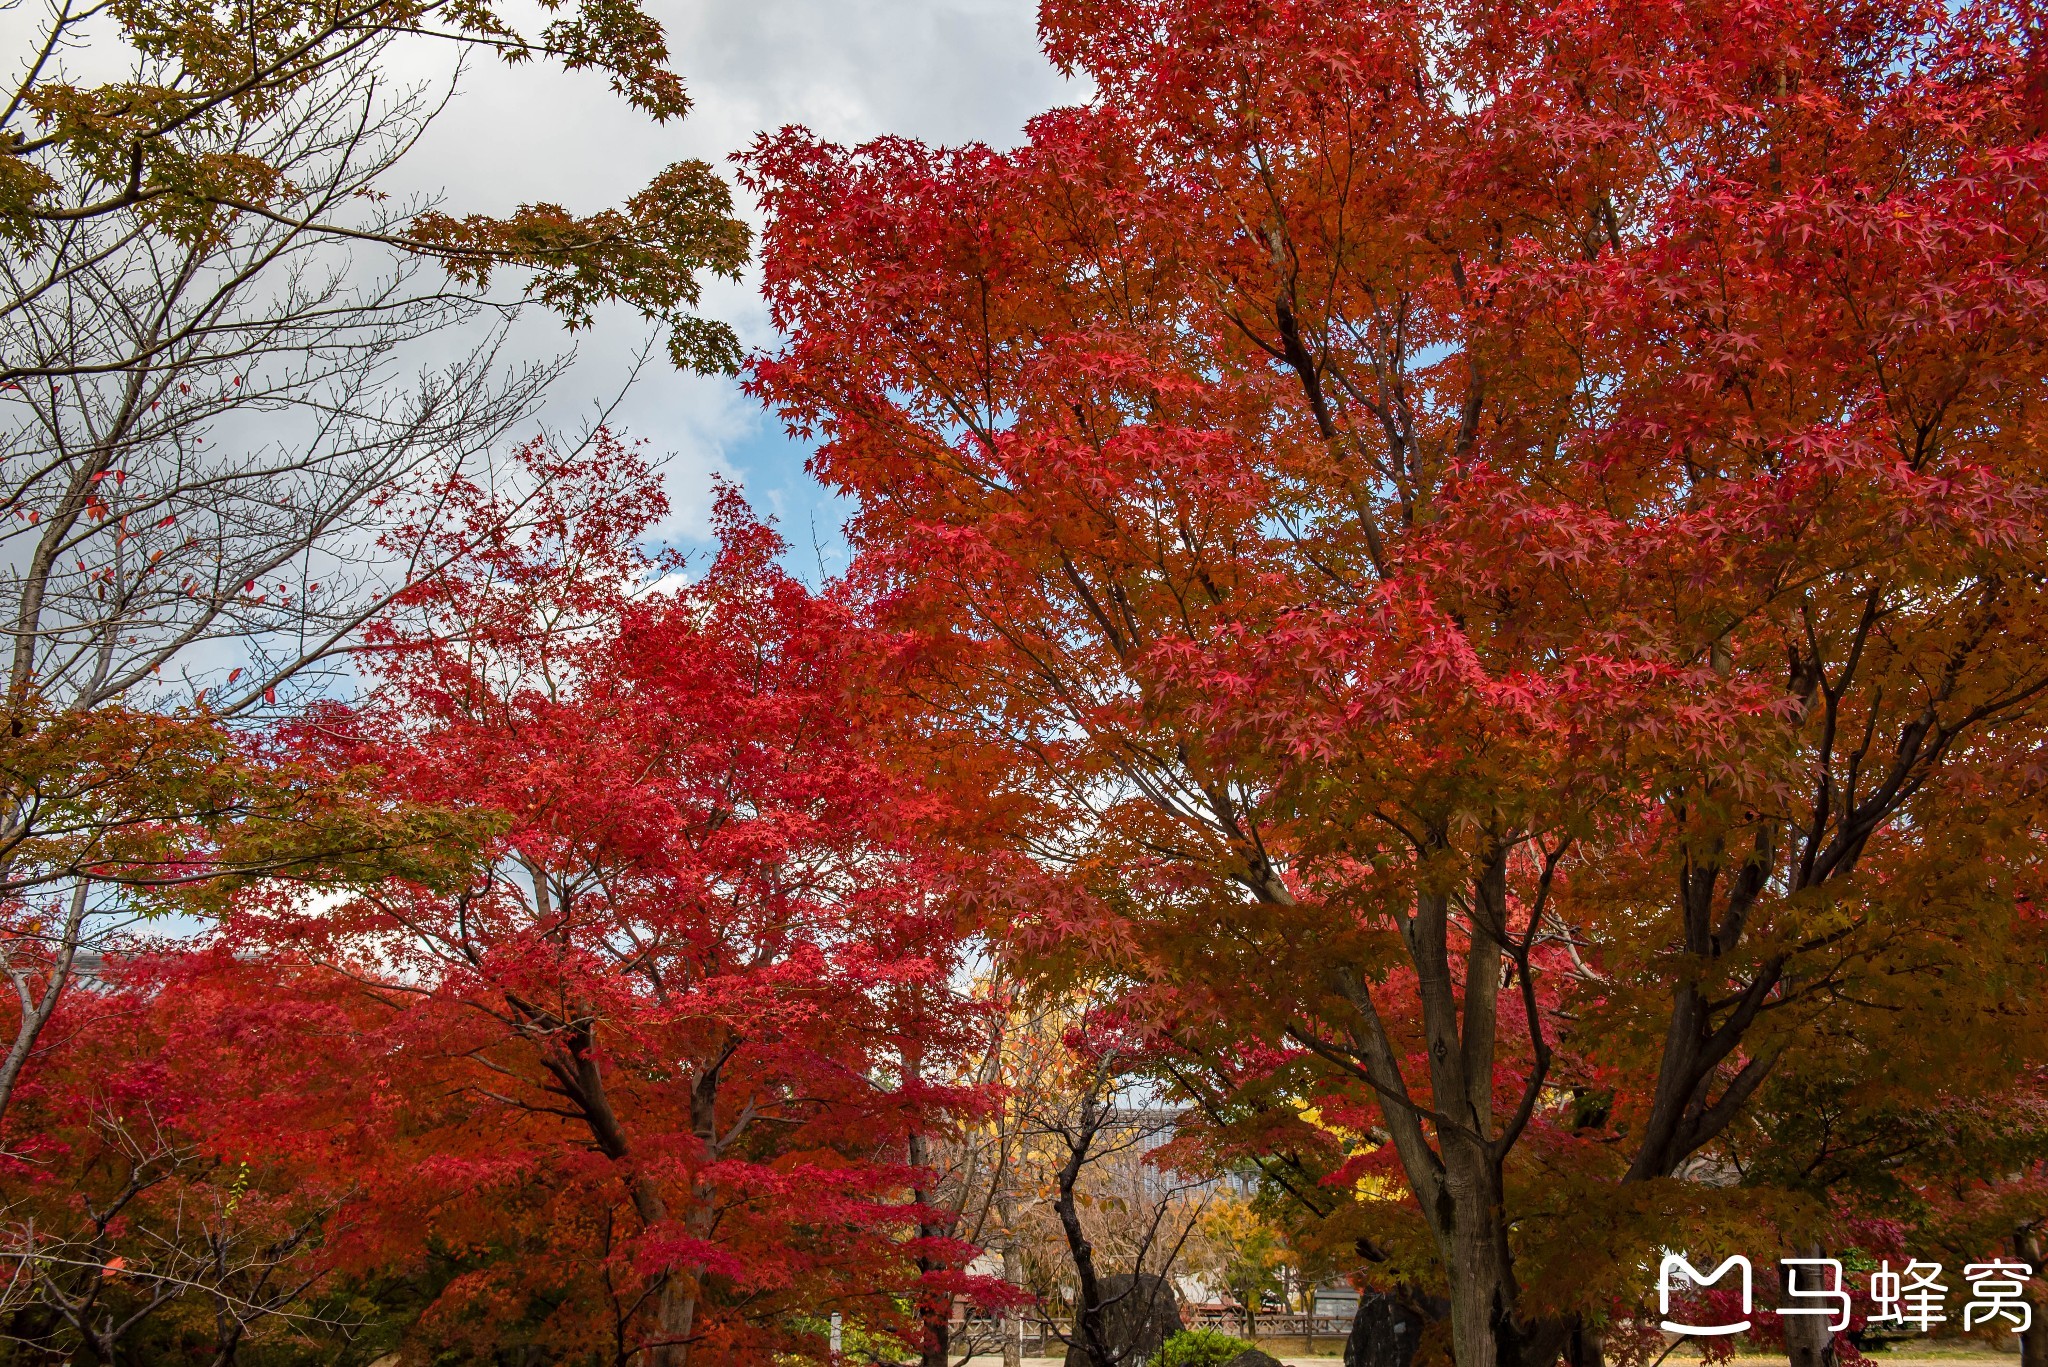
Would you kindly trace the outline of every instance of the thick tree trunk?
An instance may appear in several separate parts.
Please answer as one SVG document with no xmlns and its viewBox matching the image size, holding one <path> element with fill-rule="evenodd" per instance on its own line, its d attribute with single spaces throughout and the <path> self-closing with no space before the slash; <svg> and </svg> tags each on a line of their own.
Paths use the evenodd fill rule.
<svg viewBox="0 0 2048 1367">
<path fill-rule="evenodd" d="M 1002 1322 L 1003 1346 L 1003 1367 L 1021 1367 L 1023 1319 L 1018 1309 L 1013 1307 L 1006 1310 Z M 1012 1286 L 1021 1286 L 1023 1272 L 1021 1252 L 1013 1236 L 1007 1235 L 1002 1251 L 1004 1281 Z M 1006 1230 L 1009 1225 L 1009 1213 L 1007 1208 L 1004 1212 Z"/>
<path fill-rule="evenodd" d="M 1782 1317 L 1787 1354 L 1792 1367 L 1836 1367 L 1837 1357 L 1829 1319 L 1819 1315 L 1787 1315 Z M 1798 1270 L 1780 1263 L 1781 1290 L 1785 1294 L 1784 1304 L 1794 1304 L 1792 1279 Z M 1816 1258 L 1826 1256 L 1817 1244 L 1799 1249 L 1794 1256 Z M 1800 1282 L 1801 1289 L 1810 1291 L 1812 1275 L 1810 1268 L 1807 1278 Z"/>
<path fill-rule="evenodd" d="M 949 1362 L 952 1302 L 950 1295 L 942 1301 L 935 1298 L 927 1300 L 924 1313 L 925 1341 L 920 1352 L 920 1367 L 946 1367 Z M 909 1156 L 912 1167 L 928 1171 L 931 1157 L 928 1142 L 922 1134 L 914 1133 L 909 1138 Z M 917 1230 L 920 1239 L 938 1239 L 952 1232 L 944 1226 L 921 1221 Z M 928 1208 L 935 1204 L 938 1193 L 921 1187 L 912 1192 L 919 1205 Z M 944 1270 L 945 1263 L 920 1254 L 918 1265 L 921 1274 Z"/>
<path fill-rule="evenodd" d="M 1453 1351 L 1456 1367 L 1514 1367 L 1513 1359 L 1501 1362 L 1499 1328 L 1511 1312 L 1508 1288 L 1496 1255 L 1494 1231 L 1475 1216 L 1489 1205 L 1474 1176 L 1457 1172 L 1466 1165 L 1451 1159 L 1446 1185 L 1452 1199 L 1452 1229 L 1446 1258 L 1450 1295 Z"/>
<path fill-rule="evenodd" d="M 670 1273 L 663 1276 L 656 1295 L 650 1346 L 646 1355 L 647 1367 L 686 1367 L 688 1356 L 688 1339 L 693 1324 L 695 1304 L 694 1286 L 689 1279 Z M 631 1190 L 635 1210 L 644 1228 L 653 1228 L 668 1221 L 667 1205 L 656 1184 L 646 1178 L 635 1178 Z"/>
<path fill-rule="evenodd" d="M 1429 1051 L 1432 1096 L 1451 1124 L 1439 1123 L 1432 1226 L 1448 1274 L 1454 1359 L 1458 1367 L 1551 1367 L 1570 1335 L 1563 1322 L 1521 1323 L 1517 1316 L 1519 1293 L 1508 1244 L 1501 1170 L 1504 1141 L 1492 1109 L 1499 993 L 1502 985 L 1506 928 L 1505 845 L 1487 861 L 1474 885 L 1475 916 L 1462 973 L 1462 1003 L 1451 966 L 1449 898 L 1429 892 L 1417 898 L 1417 912 L 1403 929 L 1416 968 Z"/>
<path fill-rule="evenodd" d="M 921 1367 L 947 1367 L 950 1353 L 950 1304 L 945 1309 L 936 1313 L 929 1328 L 929 1336 L 920 1356 Z"/>
<path fill-rule="evenodd" d="M 1570 1367 L 1605 1367 L 1604 1350 L 1604 1334 L 1580 1321 L 1573 1325 L 1566 1349 L 1566 1359 Z"/>
<path fill-rule="evenodd" d="M 2048 1261 L 2048 1236 L 2040 1223 L 2023 1226 L 2016 1231 L 2013 1242 L 2016 1256 L 2031 1266 L 2034 1274 L 2027 1282 L 2027 1296 L 2032 1309 L 2031 1324 L 2020 1336 L 2020 1367 L 2048 1367 L 2048 1273 L 2042 1265 Z"/>
</svg>

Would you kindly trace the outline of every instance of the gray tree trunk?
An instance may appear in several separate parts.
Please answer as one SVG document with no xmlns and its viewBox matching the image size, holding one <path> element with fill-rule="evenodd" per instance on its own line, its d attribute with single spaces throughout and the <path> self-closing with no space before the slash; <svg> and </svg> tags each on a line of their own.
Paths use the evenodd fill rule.
<svg viewBox="0 0 2048 1367">
<path fill-rule="evenodd" d="M 1782 1317 L 1787 1355 L 1792 1367 L 1836 1367 L 1837 1357 L 1829 1318 L 1818 1315 L 1787 1315 Z M 1785 1293 L 1785 1304 L 1795 1304 L 1792 1294 L 1793 1277 L 1799 1270 L 1780 1263 L 1781 1288 Z M 1812 1258 L 1826 1256 L 1818 1243 L 1795 1250 L 1794 1256 Z M 1801 1282 L 1801 1289 L 1810 1292 L 1813 1269 L 1807 1269 L 1807 1279 Z M 1811 1299 L 1796 1303 L 1812 1304 Z"/>
<path fill-rule="evenodd" d="M 2039 1223 L 2023 1226 L 2015 1232 L 2013 1243 L 2017 1257 L 2031 1266 L 2034 1274 L 2027 1282 L 2027 1298 L 2032 1308 L 2031 1323 L 2019 1336 L 2021 1367 L 2048 1367 L 2048 1274 L 2044 1274 L 2043 1262 L 2048 1260 L 2048 1237 Z"/>
<path fill-rule="evenodd" d="M 1019 1310 L 1014 1307 L 1006 1311 L 1002 1323 L 1003 1344 L 1002 1349 L 1004 1367 L 1021 1367 L 1023 1318 Z M 1003 1273 L 1005 1281 L 1013 1286 L 1021 1286 L 1022 1274 L 1021 1250 L 1011 1238 L 1002 1247 Z"/>
</svg>

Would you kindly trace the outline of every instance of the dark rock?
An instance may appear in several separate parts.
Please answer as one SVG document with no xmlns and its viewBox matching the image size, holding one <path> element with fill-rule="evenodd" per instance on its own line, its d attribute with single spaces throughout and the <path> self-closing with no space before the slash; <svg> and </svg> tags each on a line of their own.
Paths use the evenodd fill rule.
<svg viewBox="0 0 2048 1367">
<path fill-rule="evenodd" d="M 1344 1351 L 1344 1367 L 1411 1367 L 1424 1323 L 1421 1314 L 1383 1294 L 1367 1292 L 1361 1298 Z"/>
<path fill-rule="evenodd" d="M 1257 1348 L 1249 1348 L 1231 1357 L 1223 1367 L 1283 1367 L 1279 1360 Z"/>
<path fill-rule="evenodd" d="M 1183 1329 L 1176 1293 L 1167 1279 L 1152 1275 L 1113 1274 L 1098 1280 L 1102 1303 L 1102 1339 L 1119 1364 L 1133 1364 L 1154 1357 L 1165 1340 Z M 1065 1367 L 1088 1367 L 1087 1356 L 1077 1341 L 1066 1349 Z"/>
</svg>

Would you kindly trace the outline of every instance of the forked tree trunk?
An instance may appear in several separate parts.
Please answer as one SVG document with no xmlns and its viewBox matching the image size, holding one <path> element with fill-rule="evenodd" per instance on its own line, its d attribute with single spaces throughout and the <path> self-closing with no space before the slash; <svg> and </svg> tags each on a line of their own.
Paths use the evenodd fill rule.
<svg viewBox="0 0 2048 1367">
<path fill-rule="evenodd" d="M 668 1224 L 671 1215 L 658 1182 L 633 1168 L 630 1145 L 609 1100 L 601 1068 L 591 1052 L 587 1031 L 578 1028 L 564 1054 L 543 1058 L 543 1063 L 581 1112 L 600 1152 L 621 1168 L 630 1200 L 644 1232 Z M 636 1367 L 687 1367 L 701 1272 L 698 1268 L 664 1272 L 655 1288 L 649 1343 L 638 1356 Z M 693 1123 L 707 1102 L 703 1077 L 692 1087 Z M 693 1234 L 703 1235 L 698 1225 L 708 1201 L 699 1198 L 692 1203 L 693 1219 L 685 1222 Z M 715 1100 L 716 1081 L 714 1069 L 707 1100 Z"/>
<path fill-rule="evenodd" d="M 700 1306 L 707 1269 L 701 1262 L 669 1273 L 657 1319 L 657 1331 L 669 1356 L 656 1359 L 652 1367 L 687 1367 L 696 1313 Z M 720 1134 L 716 1115 L 724 1067 L 741 1044 L 739 1037 L 727 1037 L 717 1057 L 704 1064 L 691 1086 L 691 1127 L 708 1160 L 716 1160 L 741 1127 Z M 706 1242 L 712 1235 L 717 1192 L 711 1183 L 700 1176 L 693 1183 L 684 1226 L 690 1236 Z M 674 1296 L 672 1307 L 667 1299 L 671 1291 Z"/>
<path fill-rule="evenodd" d="M 1104 1337 L 1100 1284 L 1093 1260 L 1093 1248 L 1082 1229 L 1074 1200 L 1072 1182 L 1063 1175 L 1057 1209 L 1076 1270 L 1078 1282 L 1072 1343 L 1081 1350 L 1089 1367 L 1118 1367 Z"/>
<path fill-rule="evenodd" d="M 1503 1127 L 1493 1113 L 1498 1003 L 1506 961 L 1506 842 L 1486 860 L 1474 881 L 1475 927 L 1465 946 L 1462 973 L 1453 969 L 1450 898 L 1438 890 L 1417 893 L 1415 911 L 1400 928 L 1417 978 L 1430 1084 L 1423 1096 L 1433 1101 L 1435 1140 L 1421 1122 L 1430 1109 L 1415 1100 L 1370 988 L 1360 977 L 1340 971 L 1333 985 L 1356 1006 L 1357 1020 L 1347 1054 L 1364 1062 L 1363 1073 L 1382 1097 L 1388 1131 L 1445 1267 L 1450 1295 L 1449 1316 L 1456 1367 L 1552 1367 L 1570 1338 L 1571 1324 L 1563 1320 L 1523 1321 L 1508 1242 L 1501 1162 L 1541 1089 L 1544 1061 L 1529 1081 L 1524 1109 Z M 1277 903 L 1293 900 L 1274 878 L 1264 894 Z"/>
</svg>

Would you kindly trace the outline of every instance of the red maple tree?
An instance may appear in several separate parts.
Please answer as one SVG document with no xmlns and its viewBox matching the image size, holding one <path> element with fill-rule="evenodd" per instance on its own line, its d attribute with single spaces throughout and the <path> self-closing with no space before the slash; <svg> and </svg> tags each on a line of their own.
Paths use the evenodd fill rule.
<svg viewBox="0 0 2048 1367">
<path fill-rule="evenodd" d="M 950 1305 L 970 1250 L 918 1199 L 917 1143 L 979 1104 L 953 1083 L 974 1019 L 955 989 L 964 935 L 957 860 L 931 845 L 948 812 L 885 758 L 883 721 L 859 692 L 867 639 L 842 603 L 807 590 L 775 565 L 781 544 L 728 487 L 716 503 L 717 554 L 701 573 L 637 546 L 666 510 L 656 479 L 632 449 L 608 439 L 586 458 L 558 461 L 540 444 L 525 451 L 534 532 L 496 538 L 374 631 L 376 689 L 359 705 L 316 710 L 295 731 L 304 751 L 382 768 L 393 795 L 443 810 L 493 815 L 499 827 L 472 882 L 449 891 L 397 880 L 336 907 L 277 898 L 243 907 L 229 934 L 250 951 L 308 961 L 350 978 L 388 1014 L 361 1045 L 379 1066 L 428 1071 L 411 1162 L 469 1206 L 428 1223 L 431 1243 L 469 1249 L 425 1323 L 444 1342 L 529 1344 L 657 1366 L 744 1359 L 821 1342 L 829 1313 L 915 1341 L 925 1329 L 902 1297 Z M 500 493 L 456 482 L 437 492 L 413 535 L 460 545 L 501 520 Z"/>
<path fill-rule="evenodd" d="M 342 1294 L 348 1281 L 392 1266 L 390 1233 L 409 1229 L 441 1196 L 405 1161 L 407 1133 L 389 1072 L 336 1045 L 377 1029 L 377 1007 L 335 976 L 186 944 L 130 947 L 97 963 L 91 980 L 62 996 L 40 1052 L 17 1092 L 17 1125 L 0 1159 L 0 1343 L 9 1360 L 190 1361 L 229 1367 L 251 1348 L 288 1353 L 344 1341 L 362 1326 Z"/>
<path fill-rule="evenodd" d="M 858 497 L 856 583 L 922 643 L 920 694 L 1013 760 L 1015 790 L 1040 805 L 1029 853 L 1066 883 L 1026 906 L 1039 954 L 1068 934 L 1190 1060 L 1237 1048 L 1258 1064 L 1191 1081 L 1233 1094 L 1284 1059 L 1311 1073 L 1278 1099 L 1348 1096 L 1402 1186 L 1460 1367 L 1549 1363 L 1568 1343 L 1591 1355 L 1611 1297 L 1641 1298 L 1649 1251 L 1681 1239 L 1794 1248 L 1846 1237 L 1799 1183 L 1741 1179 L 1742 1127 L 1771 1124 L 1832 1066 L 1879 1073 L 1845 1041 L 1916 1038 L 1921 1056 L 1965 1060 L 1946 1081 L 1999 1094 L 2037 1060 L 2042 918 L 2019 891 L 2038 857 L 2048 716 L 2048 505 L 2040 443 L 2048 344 L 2039 30 L 2026 6 L 1878 0 L 1728 4 L 1052 1 L 1041 11 L 1048 52 L 1099 94 L 1036 120 L 1013 152 L 883 140 L 849 152 L 794 130 L 761 141 L 747 163 L 770 215 L 763 265 L 784 348 L 754 365 L 752 387 L 819 442 L 817 472 Z"/>
</svg>

